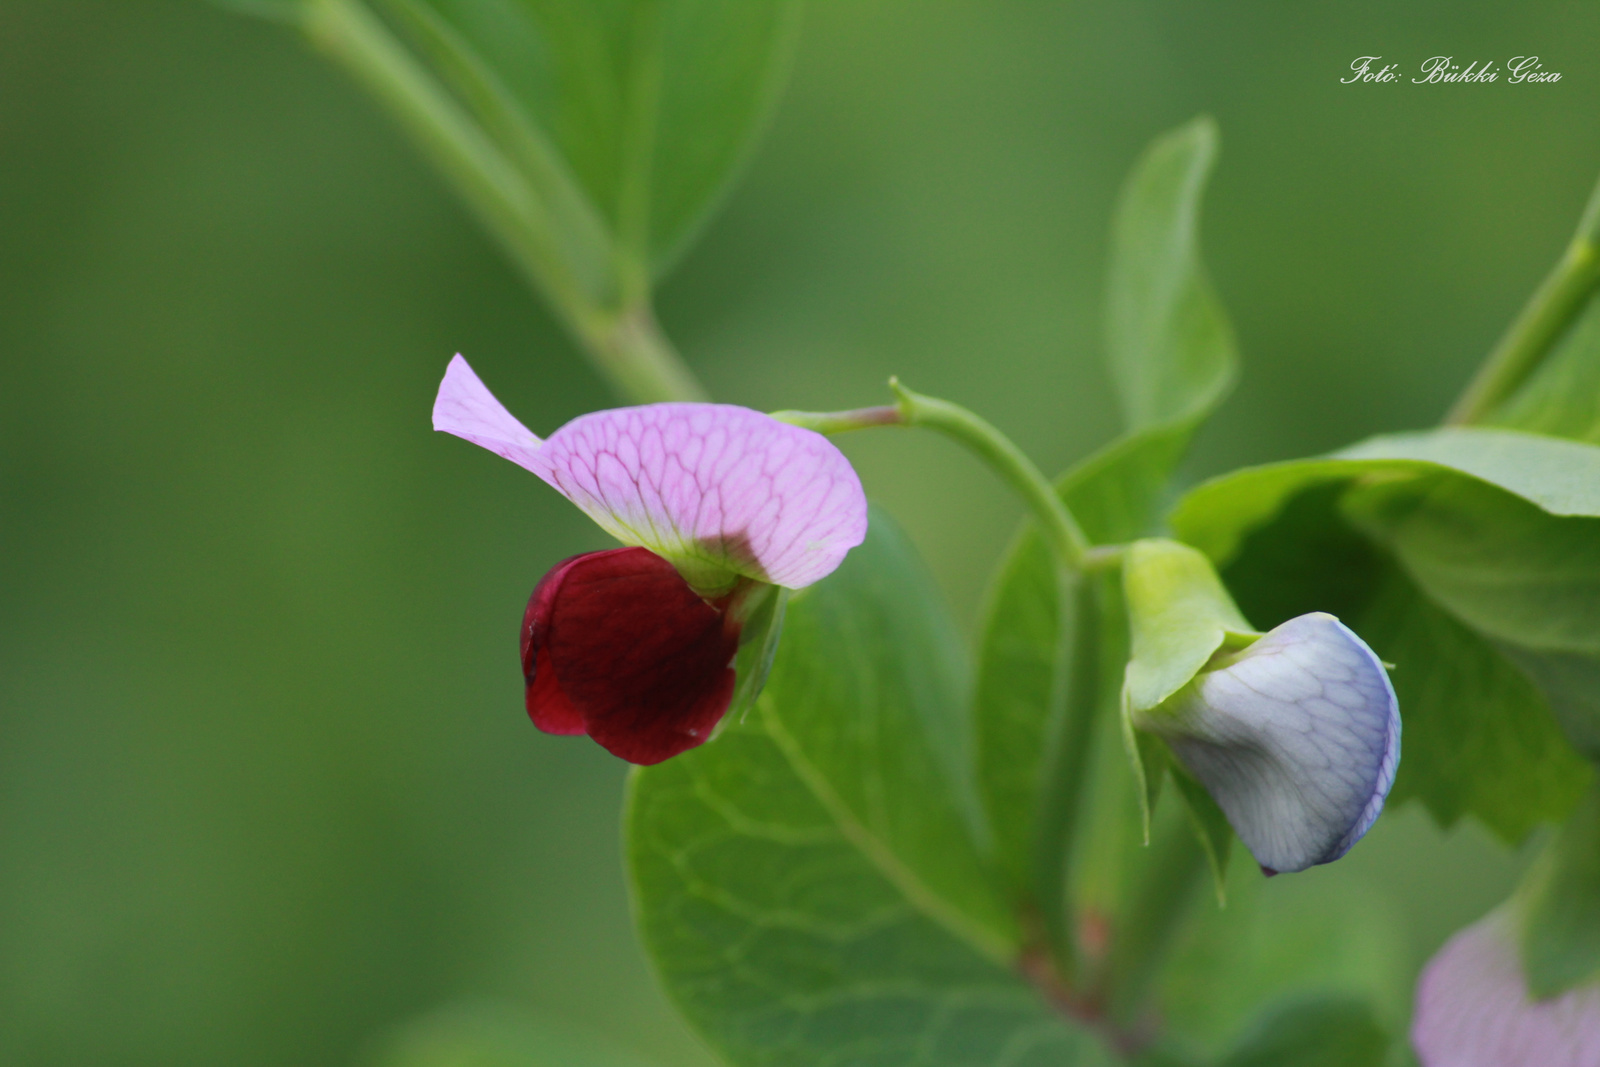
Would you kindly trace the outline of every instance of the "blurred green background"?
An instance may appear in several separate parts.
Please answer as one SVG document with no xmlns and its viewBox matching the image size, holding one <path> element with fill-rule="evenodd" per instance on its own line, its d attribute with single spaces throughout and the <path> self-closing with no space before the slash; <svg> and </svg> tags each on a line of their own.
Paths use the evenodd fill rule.
<svg viewBox="0 0 1600 1067">
<path fill-rule="evenodd" d="M 429 429 L 428 408 L 447 357 L 459 350 L 536 432 L 614 401 L 467 216 L 372 103 L 286 32 L 190 2 L 0 1 L 0 1065 L 348 1064 L 393 1025 L 444 1003 L 494 999 L 680 1067 L 709 1062 L 655 988 L 631 931 L 616 832 L 623 766 L 587 741 L 539 735 L 522 715 L 514 636 L 528 589 L 551 563 L 605 540 L 578 512 L 521 470 Z M 1207 258 L 1242 339 L 1245 380 L 1201 439 L 1190 476 L 1327 449 L 1360 435 L 1434 422 L 1562 245 L 1600 165 L 1593 123 L 1600 6 L 1560 0 L 1532 3 L 874 2 L 817 2 L 809 12 L 791 87 L 744 181 L 660 296 L 662 320 L 718 398 L 768 409 L 881 403 L 887 374 L 983 411 L 1054 471 L 1114 432 L 1114 406 L 1097 358 L 1103 251 L 1116 184 L 1148 138 L 1204 109 L 1218 116 L 1225 142 L 1206 217 Z M 1390 813 L 1347 861 L 1259 888 L 1269 905 L 1315 911 L 1323 898 L 1372 901 L 1373 941 L 1413 971 L 1447 934 L 1504 896 L 1521 862 L 1470 825 L 1442 835 L 1414 807 Z M 886 433 L 847 441 L 870 493 L 907 524 L 967 628 L 1020 509 L 975 463 L 934 437 Z M 1532 52 L 1565 78 L 1544 86 L 1341 86 L 1353 57 L 1495 59 Z"/>
</svg>

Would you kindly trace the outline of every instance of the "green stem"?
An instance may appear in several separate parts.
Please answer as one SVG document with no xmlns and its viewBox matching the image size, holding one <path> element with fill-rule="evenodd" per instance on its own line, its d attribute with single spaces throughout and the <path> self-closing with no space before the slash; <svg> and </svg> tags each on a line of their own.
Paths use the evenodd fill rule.
<svg viewBox="0 0 1600 1067">
<path fill-rule="evenodd" d="M 1121 1026 L 1137 1025 L 1146 1005 L 1149 988 L 1158 975 L 1176 937 L 1189 915 L 1190 907 L 1207 868 L 1204 851 L 1192 826 L 1184 819 L 1172 819 L 1161 828 L 1150 848 L 1151 861 L 1126 912 L 1118 918 L 1105 968 L 1103 1000 L 1110 1021 Z"/>
<path fill-rule="evenodd" d="M 1064 674 L 1067 682 L 1059 728 L 1045 755 L 1043 781 L 1051 783 L 1039 800 L 1035 841 L 1035 884 L 1042 931 L 1057 971 L 1071 984 L 1080 986 L 1082 977 L 1075 926 L 1078 915 L 1071 899 L 1073 847 L 1079 842 L 1079 824 L 1084 814 L 1091 757 L 1095 751 L 1097 712 L 1102 702 L 1102 659 L 1104 655 L 1102 620 L 1104 578 L 1058 570 L 1058 601 L 1063 607 L 1058 635 L 1058 678 Z"/>
<path fill-rule="evenodd" d="M 811 412 L 788 410 L 773 412 L 770 416 L 777 420 L 825 434 L 833 434 L 882 426 L 899 425 L 903 422 L 899 406 L 886 405 L 835 412 Z"/>
<path fill-rule="evenodd" d="M 1023 497 L 1041 523 L 1048 543 L 1068 573 L 1077 574 L 1114 564 L 1121 549 L 1104 551 L 1092 547 L 1060 496 L 1023 452 L 994 426 L 968 410 L 951 402 L 916 394 L 891 377 L 889 384 L 897 397 L 897 404 L 835 412 L 776 411 L 771 416 L 778 420 L 828 434 L 889 425 L 922 426 L 948 435 L 972 450 Z"/>
<path fill-rule="evenodd" d="M 530 119 L 516 115 L 528 134 L 515 139 L 511 156 L 501 144 L 509 119 L 498 86 L 486 81 L 457 43 L 438 27 L 416 20 L 413 29 L 431 32 L 425 43 L 444 59 L 459 97 L 436 78 L 361 0 L 309 0 L 300 25 L 314 45 L 346 68 L 396 116 L 549 304 L 586 353 L 619 392 L 634 403 L 704 399 L 705 393 L 661 332 L 648 305 L 648 288 L 623 296 L 617 254 L 603 228 L 572 224 L 590 211 L 567 179 L 548 158 L 535 168 L 541 146 Z"/>
<path fill-rule="evenodd" d="M 647 300 L 622 313 L 598 318 L 591 331 L 580 334 L 591 358 L 623 394 L 639 403 L 670 401 L 706 401 L 708 394 L 681 359 L 655 318 Z"/>
<path fill-rule="evenodd" d="M 1577 231 L 1562 258 L 1538 288 L 1479 369 L 1446 418 L 1446 425 L 1468 425 L 1484 421 L 1532 375 L 1600 285 L 1600 185 L 1589 200 Z"/>
<path fill-rule="evenodd" d="M 1091 545 L 1057 491 L 1020 449 L 995 427 L 969 410 L 950 402 L 917 394 L 901 385 L 897 378 L 891 378 L 890 385 L 897 395 L 901 421 L 908 426 L 921 426 L 938 431 L 958 441 L 979 456 L 1025 500 L 1041 525 L 1044 535 L 1061 564 L 1070 572 L 1082 573 L 1089 561 Z"/>
</svg>

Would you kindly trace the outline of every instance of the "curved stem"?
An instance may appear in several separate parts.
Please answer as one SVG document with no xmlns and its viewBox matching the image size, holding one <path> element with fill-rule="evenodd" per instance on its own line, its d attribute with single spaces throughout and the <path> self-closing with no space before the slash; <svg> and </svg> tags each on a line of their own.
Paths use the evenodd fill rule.
<svg viewBox="0 0 1600 1067">
<path fill-rule="evenodd" d="M 905 425 L 922 426 L 941 432 L 966 446 L 989 464 L 1027 503 L 1040 523 L 1045 537 L 1062 565 L 1071 572 L 1081 573 L 1090 559 L 1091 545 L 1058 492 L 1018 447 L 990 423 L 965 408 L 951 402 L 918 394 L 901 385 L 897 378 L 891 378 L 890 385 L 897 395 L 901 420 Z"/>
<path fill-rule="evenodd" d="M 776 420 L 809 429 L 822 434 L 833 434 L 882 426 L 900 425 L 903 421 L 900 409 L 892 404 L 834 412 L 811 412 L 787 410 L 773 412 L 769 415 Z"/>
<path fill-rule="evenodd" d="M 826 434 L 890 425 L 921 426 L 949 435 L 979 456 L 1024 499 L 1039 521 L 1055 555 L 1069 573 L 1077 574 L 1115 564 L 1120 549 L 1103 550 L 1092 547 L 1056 490 L 1019 448 L 994 426 L 959 404 L 914 393 L 892 377 L 889 383 L 897 397 L 897 404 L 834 412 L 777 411 L 770 417 Z"/>
<path fill-rule="evenodd" d="M 1532 375 L 1600 285 L 1600 185 L 1589 200 L 1578 230 L 1561 259 L 1538 288 L 1479 369 L 1446 418 L 1446 425 L 1469 425 L 1486 419 Z"/>
</svg>

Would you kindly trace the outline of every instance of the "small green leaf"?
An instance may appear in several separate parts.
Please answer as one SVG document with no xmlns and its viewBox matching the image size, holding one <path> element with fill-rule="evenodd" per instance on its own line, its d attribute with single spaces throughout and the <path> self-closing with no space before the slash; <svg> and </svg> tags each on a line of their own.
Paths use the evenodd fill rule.
<svg viewBox="0 0 1600 1067">
<path fill-rule="evenodd" d="M 1218 1067 L 1382 1067 L 1392 1039 L 1366 1003 L 1358 998 L 1329 996 L 1287 1003 L 1270 1010 L 1251 1028 L 1232 1051 L 1219 1062 Z"/>
<path fill-rule="evenodd" d="M 1600 978 L 1600 789 L 1593 789 L 1575 810 L 1533 868 L 1518 895 L 1523 921 L 1522 957 L 1531 996 L 1541 999 L 1558 995 L 1580 983 Z"/>
<path fill-rule="evenodd" d="M 1089 537 L 1094 543 L 1115 544 L 1156 533 L 1162 510 L 1169 501 L 1171 473 L 1186 451 L 1191 435 L 1206 411 L 1172 425 L 1133 432 L 1115 441 L 1080 462 L 1057 482 L 1065 501 Z"/>
<path fill-rule="evenodd" d="M 1199 208 L 1205 183 L 1217 154 L 1216 123 L 1203 116 L 1158 138 L 1144 153 L 1123 188 L 1114 217 L 1107 306 L 1107 342 L 1111 368 L 1129 427 L 1138 430 L 1181 422 L 1208 413 L 1232 384 L 1236 362 L 1233 333 L 1204 273 L 1199 254 Z"/>
<path fill-rule="evenodd" d="M 1188 813 L 1206 856 L 1219 906 L 1225 906 L 1227 867 L 1235 834 L 1226 816 L 1207 790 L 1185 770 L 1180 762 L 1169 757 L 1166 761 L 1177 791 L 1183 799 Z"/>
<path fill-rule="evenodd" d="M 746 714 L 764 688 L 772 667 L 781 636 L 790 590 L 780 587 L 769 587 L 762 591 L 762 600 L 746 620 L 740 636 L 740 644 L 735 663 L 738 681 L 724 721 L 736 721 Z"/>
<path fill-rule="evenodd" d="M 1092 649 L 1092 639 L 1081 627 L 1096 626 L 1092 601 L 1079 581 L 1062 573 L 1054 555 L 1031 525 L 1016 541 L 990 594 L 980 648 L 980 668 L 973 697 L 977 722 L 977 774 L 989 824 L 995 862 L 1016 900 L 1032 899 L 1043 781 L 1063 733 L 1077 739 L 1092 716 L 1090 709 L 1074 708 L 1070 716 L 1068 690 L 1075 672 L 1092 666 L 1073 661 L 1078 649 Z M 1057 767 L 1047 772 L 1058 777 L 1065 769 Z M 1074 785 L 1063 783 L 1062 789 L 1074 792 Z"/>
<path fill-rule="evenodd" d="M 1244 645 L 1258 635 L 1242 617 L 1207 557 L 1189 546 L 1165 539 L 1142 539 L 1128 546 L 1123 565 L 1123 581 L 1131 632 L 1131 653 L 1125 681 L 1128 710 L 1135 716 L 1152 711 L 1190 682 L 1226 641 Z"/>
<path fill-rule="evenodd" d="M 1390 799 L 1391 805 L 1417 796 L 1440 826 L 1447 828 L 1470 812 L 1508 843 L 1519 844 L 1537 823 L 1557 821 L 1570 811 L 1594 775 L 1565 739 L 1547 703 L 1530 681 L 1490 644 L 1426 598 L 1406 577 L 1389 568 L 1371 610 L 1364 614 L 1363 632 L 1379 656 L 1396 665 L 1391 677 L 1404 716 L 1406 749 Z"/>
</svg>

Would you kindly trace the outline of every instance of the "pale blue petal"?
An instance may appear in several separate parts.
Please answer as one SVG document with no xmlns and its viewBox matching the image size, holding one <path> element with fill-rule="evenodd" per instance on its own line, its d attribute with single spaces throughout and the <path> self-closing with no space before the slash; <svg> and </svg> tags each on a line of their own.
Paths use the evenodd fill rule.
<svg viewBox="0 0 1600 1067">
<path fill-rule="evenodd" d="M 1290 620 L 1260 638 L 1227 667 L 1202 674 L 1157 726 L 1185 767 L 1206 786 L 1259 864 L 1273 872 L 1292 872 L 1339 858 L 1369 829 L 1381 811 L 1394 778 L 1400 751 L 1400 722 L 1396 698 L 1384 666 L 1360 639 L 1331 614 L 1313 613 Z"/>
</svg>

